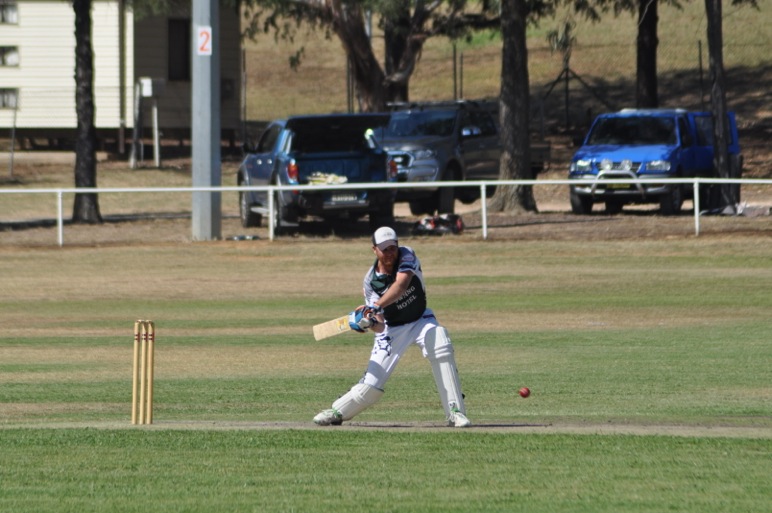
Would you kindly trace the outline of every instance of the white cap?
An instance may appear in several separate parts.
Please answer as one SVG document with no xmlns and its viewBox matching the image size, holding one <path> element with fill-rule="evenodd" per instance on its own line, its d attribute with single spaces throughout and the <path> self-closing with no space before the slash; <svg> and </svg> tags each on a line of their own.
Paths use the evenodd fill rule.
<svg viewBox="0 0 772 513">
<path fill-rule="evenodd" d="M 372 238 L 373 245 L 378 247 L 379 249 L 383 250 L 391 246 L 398 246 L 398 241 L 397 234 L 392 228 L 384 226 L 376 230 L 373 235 Z"/>
</svg>

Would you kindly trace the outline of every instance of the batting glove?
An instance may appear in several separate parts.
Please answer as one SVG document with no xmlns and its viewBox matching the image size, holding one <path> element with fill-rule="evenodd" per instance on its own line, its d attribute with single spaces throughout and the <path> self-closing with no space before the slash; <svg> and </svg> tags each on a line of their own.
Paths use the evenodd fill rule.
<svg viewBox="0 0 772 513">
<path fill-rule="evenodd" d="M 375 305 L 368 305 L 363 308 L 372 315 L 384 314 L 384 310 L 381 306 Z"/>
<path fill-rule="evenodd" d="M 349 325 L 352 330 L 362 333 L 366 332 L 374 324 L 374 320 L 371 316 L 367 314 L 367 308 L 361 307 L 350 313 L 348 319 Z"/>
</svg>

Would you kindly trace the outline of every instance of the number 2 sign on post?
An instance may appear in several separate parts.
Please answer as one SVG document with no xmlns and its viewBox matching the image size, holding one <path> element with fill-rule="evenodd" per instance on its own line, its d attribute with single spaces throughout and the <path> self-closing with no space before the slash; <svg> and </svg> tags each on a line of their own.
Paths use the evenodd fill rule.
<svg viewBox="0 0 772 513">
<path fill-rule="evenodd" d="M 199 26 L 197 30 L 197 54 L 203 56 L 212 56 L 212 28 L 209 26 Z"/>
</svg>

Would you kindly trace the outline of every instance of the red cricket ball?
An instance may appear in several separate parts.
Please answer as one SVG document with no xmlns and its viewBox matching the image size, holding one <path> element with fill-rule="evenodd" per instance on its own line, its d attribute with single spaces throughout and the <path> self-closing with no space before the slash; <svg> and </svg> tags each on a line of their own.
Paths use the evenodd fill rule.
<svg viewBox="0 0 772 513">
<path fill-rule="evenodd" d="M 522 387 L 519 391 L 519 395 L 524 398 L 526 398 L 530 395 L 530 391 L 529 388 L 526 387 Z"/>
</svg>

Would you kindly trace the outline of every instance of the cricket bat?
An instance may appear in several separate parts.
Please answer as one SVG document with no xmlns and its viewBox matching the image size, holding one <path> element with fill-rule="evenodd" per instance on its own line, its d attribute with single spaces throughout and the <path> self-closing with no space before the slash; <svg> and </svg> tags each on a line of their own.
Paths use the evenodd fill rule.
<svg viewBox="0 0 772 513">
<path fill-rule="evenodd" d="M 321 323 L 313 326 L 314 337 L 317 341 L 337 335 L 344 332 L 351 331 L 348 321 L 348 315 Z"/>
</svg>

